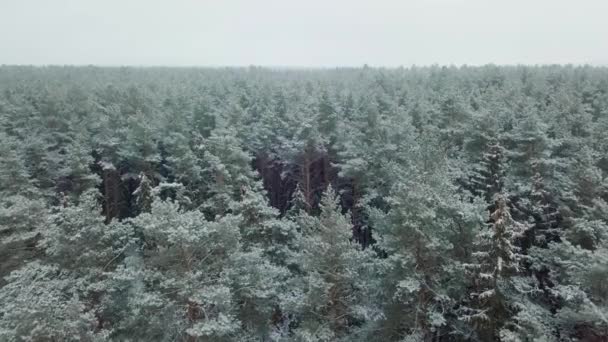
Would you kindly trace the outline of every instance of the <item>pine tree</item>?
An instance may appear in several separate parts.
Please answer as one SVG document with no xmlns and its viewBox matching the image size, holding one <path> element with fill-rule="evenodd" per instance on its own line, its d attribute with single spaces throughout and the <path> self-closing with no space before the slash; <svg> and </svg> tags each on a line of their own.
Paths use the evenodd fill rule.
<svg viewBox="0 0 608 342">
<path fill-rule="evenodd" d="M 81 195 L 77 204 L 66 202 L 65 206 L 59 206 L 49 218 L 46 229 L 41 231 L 40 247 L 44 250 L 45 256 L 43 260 L 30 262 L 7 278 L 8 284 L 0 289 L 0 295 L 8 311 L 0 313 L 2 327 L 0 331 L 10 340 L 17 339 L 70 339 L 77 335 L 78 339 L 90 341 L 101 339 L 108 335 L 105 316 L 102 312 L 102 301 L 108 290 L 106 286 L 106 272 L 111 271 L 120 262 L 128 248 L 132 245 L 132 230 L 127 226 L 114 222 L 106 226 L 97 201 L 95 190 L 89 190 Z"/>
<path fill-rule="evenodd" d="M 107 298 L 106 308 L 117 311 L 111 315 L 119 318 L 114 329 L 114 336 L 119 339 L 171 339 L 182 338 L 186 341 L 200 339 L 228 340 L 240 333 L 240 323 L 236 316 L 237 311 L 229 281 L 223 275 L 224 270 L 230 263 L 231 256 L 238 252 L 240 247 L 240 237 L 237 217 L 229 216 L 210 222 L 206 220 L 204 214 L 198 211 L 183 211 L 176 202 L 155 197 L 149 213 L 144 212 L 131 220 L 131 224 L 142 234 L 149 247 L 131 255 L 117 268 L 111 282 L 112 288 L 121 289 Z"/>
<path fill-rule="evenodd" d="M 297 339 L 325 341 L 347 339 L 348 333 L 366 318 L 367 313 L 358 301 L 365 288 L 365 279 L 362 275 L 363 266 L 370 254 L 362 251 L 360 246 L 350 241 L 352 227 L 348 217 L 341 214 L 335 192 L 330 186 L 324 193 L 320 205 L 320 217 L 311 217 L 305 212 L 301 212 L 302 217 L 297 221 L 302 224 L 303 234 L 300 250 L 300 266 L 302 273 L 300 294 L 302 297 L 297 300 L 297 311 L 298 327 L 294 333 Z"/>
<path fill-rule="evenodd" d="M 519 272 L 519 264 L 522 259 L 518 249 L 514 244 L 514 240 L 523 233 L 523 227 L 512 219 L 505 195 L 498 193 L 495 198 L 496 205 L 490 216 L 489 227 L 479 233 L 474 252 L 474 263 L 466 265 L 471 275 L 472 282 L 471 287 L 471 305 L 465 309 L 461 319 L 473 323 L 481 340 L 497 340 L 513 326 L 509 319 L 517 312 L 510 298 L 513 293 L 513 285 L 510 279 Z"/>
<path fill-rule="evenodd" d="M 75 279 L 70 273 L 54 265 L 46 265 L 35 261 L 14 272 L 6 279 L 8 284 L 0 288 L 0 301 L 4 304 L 0 308 L 0 339 L 6 341 L 47 341 L 60 340 L 103 341 L 108 340 L 106 331 L 96 333 L 97 320 L 94 313 L 83 299 L 78 285 L 83 279 Z"/>
<path fill-rule="evenodd" d="M 466 251 L 471 245 L 472 231 L 477 225 L 482 207 L 462 202 L 448 174 L 446 165 L 436 158 L 438 151 L 432 141 L 427 141 L 424 147 L 415 154 L 418 166 L 404 170 L 387 199 L 390 209 L 385 213 L 378 210 L 373 211 L 373 223 L 376 228 L 378 241 L 377 247 L 387 256 L 379 264 L 382 279 L 378 287 L 379 299 L 382 303 L 384 319 L 379 324 L 380 335 L 373 338 L 394 340 L 403 338 L 413 340 L 430 341 L 444 334 L 463 334 L 455 327 L 458 323 L 454 322 L 452 308 L 458 301 L 464 286 L 459 263 L 466 259 Z M 455 241 L 461 245 L 454 246 Z"/>
<path fill-rule="evenodd" d="M 503 190 L 505 173 L 503 164 L 504 154 L 504 150 L 500 143 L 493 141 L 487 145 L 486 149 L 480 162 L 476 164 L 473 173 L 470 177 L 470 181 L 471 192 L 476 196 L 481 196 L 490 206 L 493 202 L 495 194 L 499 193 Z"/>
<path fill-rule="evenodd" d="M 137 189 L 133 193 L 135 196 L 135 205 L 136 203 L 138 213 L 150 212 L 153 199 L 152 194 L 152 185 L 149 179 L 144 173 L 140 173 L 139 178 L 139 184 Z"/>
<path fill-rule="evenodd" d="M 16 140 L 0 132 L 0 279 L 32 258 L 36 252 L 36 240 L 44 224 L 47 213 L 46 204 L 25 166 L 23 160 L 18 153 L 20 149 Z M 4 281 L 0 280 L 0 286 Z"/>
<path fill-rule="evenodd" d="M 75 132 L 72 135 L 70 143 L 68 143 L 65 149 L 65 156 L 62 162 L 55 188 L 57 193 L 66 195 L 75 200 L 83 193 L 90 189 L 94 188 L 100 184 L 100 178 L 92 172 L 91 167 L 95 161 L 92 155 L 93 148 L 87 138 L 88 134 L 83 127 L 74 127 Z"/>
<path fill-rule="evenodd" d="M 204 187 L 197 189 L 193 189 L 189 197 L 195 199 L 200 204 L 200 208 L 206 212 L 209 218 L 228 213 L 232 201 L 238 199 L 243 188 L 248 187 L 260 190 L 261 185 L 257 180 L 257 173 L 251 168 L 252 156 L 242 148 L 242 144 L 233 130 L 219 129 L 212 132 L 211 136 L 203 141 L 198 148 L 204 162 L 202 176 L 205 181 Z"/>
<path fill-rule="evenodd" d="M 282 324 L 286 318 L 284 311 L 285 296 L 290 290 L 288 286 L 293 280 L 291 272 L 298 264 L 297 245 L 301 236 L 293 222 L 278 217 L 278 210 L 269 206 L 267 198 L 260 188 L 242 187 L 240 198 L 230 203 L 230 213 L 238 218 L 238 225 L 242 238 L 242 244 L 240 252 L 233 255 L 230 266 L 224 272 L 231 281 L 235 300 L 241 303 L 238 310 L 238 316 L 249 334 L 258 338 L 266 338 Z"/>
</svg>

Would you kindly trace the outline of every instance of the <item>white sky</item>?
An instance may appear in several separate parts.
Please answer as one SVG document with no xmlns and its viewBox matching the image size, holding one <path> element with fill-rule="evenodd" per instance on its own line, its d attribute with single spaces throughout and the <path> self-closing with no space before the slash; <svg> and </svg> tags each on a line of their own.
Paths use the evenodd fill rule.
<svg viewBox="0 0 608 342">
<path fill-rule="evenodd" d="M 574 63 L 608 64 L 608 0 L 352 0 L 63 0 L 0 0 L 0 64 L 57 64 L 222 66 L 231 65 L 300 66 L 385 66 L 443 64 L 529 64 Z"/>
</svg>

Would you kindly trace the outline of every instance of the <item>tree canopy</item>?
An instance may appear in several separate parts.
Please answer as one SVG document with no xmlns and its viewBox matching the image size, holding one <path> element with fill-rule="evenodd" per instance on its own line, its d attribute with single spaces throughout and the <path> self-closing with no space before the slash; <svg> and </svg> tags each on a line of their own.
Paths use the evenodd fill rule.
<svg viewBox="0 0 608 342">
<path fill-rule="evenodd" d="M 597 66 L 487 66 L 477 67 L 348 68 L 299 70 L 259 68 L 194 68 L 0 67 L 0 341 L 606 341 L 608 334 L 608 69 Z"/>
</svg>

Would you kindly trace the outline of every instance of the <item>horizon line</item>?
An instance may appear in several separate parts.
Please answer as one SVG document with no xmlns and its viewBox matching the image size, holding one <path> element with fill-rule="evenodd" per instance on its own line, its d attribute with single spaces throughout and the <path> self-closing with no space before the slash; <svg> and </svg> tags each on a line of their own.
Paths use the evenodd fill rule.
<svg viewBox="0 0 608 342">
<path fill-rule="evenodd" d="M 568 67 L 608 67 L 608 62 L 602 63 L 527 63 L 506 63 L 502 64 L 489 62 L 482 64 L 469 64 L 465 63 L 459 64 L 455 63 L 445 64 L 436 63 L 424 64 L 394 65 L 375 65 L 366 63 L 357 65 L 280 65 L 258 64 L 239 65 L 199 64 L 186 65 L 176 64 L 103 64 L 85 63 L 63 64 L 55 63 L 41 64 L 27 63 L 21 64 L 5 63 L 1 63 L 0 67 L 30 67 L 34 68 L 73 67 L 114 68 L 149 68 L 204 69 L 247 69 L 251 68 L 293 70 L 319 70 L 342 69 L 361 69 L 365 68 L 380 69 L 403 69 L 426 68 L 438 67 L 457 68 L 475 68 L 492 66 L 497 67 L 549 67 L 553 66 Z"/>
</svg>

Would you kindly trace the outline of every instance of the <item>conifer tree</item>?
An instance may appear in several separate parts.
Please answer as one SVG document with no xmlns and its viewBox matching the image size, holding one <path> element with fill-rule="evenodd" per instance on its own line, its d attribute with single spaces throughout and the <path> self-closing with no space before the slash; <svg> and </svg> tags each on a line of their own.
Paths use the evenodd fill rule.
<svg viewBox="0 0 608 342">
<path fill-rule="evenodd" d="M 221 215 L 228 213 L 231 203 L 239 197 L 243 188 L 248 187 L 259 189 L 262 185 L 256 180 L 257 175 L 251 166 L 252 156 L 242 148 L 242 144 L 233 131 L 225 129 L 219 129 L 212 132 L 211 136 L 203 141 L 199 148 L 203 162 L 202 176 L 205 181 L 204 188 L 200 189 L 193 189 L 193 193 L 189 197 L 198 201 L 201 207 L 212 219 L 214 215 Z"/>
<path fill-rule="evenodd" d="M 515 290 L 511 278 L 518 274 L 521 255 L 518 249 L 514 244 L 515 239 L 522 234 L 525 228 L 512 219 L 505 195 L 498 193 L 495 197 L 495 206 L 490 216 L 489 227 L 479 233 L 475 246 L 474 263 L 466 265 L 472 277 L 471 292 L 471 303 L 460 318 L 473 324 L 480 340 L 496 340 L 509 334 L 509 329 L 513 329 L 513 323 L 509 321 L 517 311 L 517 307 L 511 301 Z"/>
<path fill-rule="evenodd" d="M 106 272 L 113 270 L 123 257 L 125 252 L 132 243 L 132 229 L 116 221 L 106 226 L 98 204 L 96 190 L 89 190 L 81 195 L 76 204 L 71 203 L 58 207 L 50 217 L 45 230 L 40 231 L 42 236 L 40 245 L 46 255 L 43 260 L 30 262 L 7 278 L 8 284 L 0 290 L 0 297 L 6 305 L 6 310 L 1 313 L 1 330 L 8 340 L 70 339 L 74 338 L 89 341 L 100 340 L 109 335 L 108 326 L 113 318 L 104 316 L 102 302 L 108 294 Z M 30 289 L 25 292 L 18 289 Z"/>
<path fill-rule="evenodd" d="M 41 199 L 41 194 L 31 179 L 22 159 L 18 154 L 20 150 L 15 139 L 0 132 L 0 279 L 33 257 L 36 251 L 35 241 L 43 226 L 47 213 L 45 201 Z M 4 280 L 0 280 L 1 285 Z"/>
<path fill-rule="evenodd" d="M 325 341 L 347 339 L 348 334 L 366 318 L 367 313 L 357 300 L 364 290 L 366 280 L 362 275 L 363 267 L 371 254 L 362 251 L 359 245 L 351 241 L 351 224 L 348 217 L 340 213 L 336 194 L 330 186 L 324 193 L 320 205 L 320 217 L 311 217 L 305 212 L 301 212 L 302 218 L 298 221 L 304 224 L 300 252 L 300 267 L 302 271 L 301 297 L 297 304 L 298 327 L 294 333 L 297 339 L 306 340 L 320 340 Z"/>
<path fill-rule="evenodd" d="M 232 299 L 233 293 L 222 273 L 232 255 L 238 252 L 240 244 L 237 217 L 226 217 L 213 222 L 208 222 L 200 211 L 183 211 L 176 202 L 155 197 L 149 213 L 144 212 L 130 221 L 141 232 L 149 247 L 131 255 L 117 269 L 111 283 L 114 288 L 122 289 L 108 298 L 107 307 L 118 311 L 112 315 L 120 317 L 114 330 L 116 338 L 129 339 L 182 339 L 186 340 L 207 339 L 228 340 L 240 332 L 240 323 L 236 316 L 236 304 Z"/>
<path fill-rule="evenodd" d="M 490 206 L 494 201 L 494 196 L 503 190 L 505 174 L 503 162 L 504 156 L 504 150 L 500 143 L 493 141 L 487 145 L 487 150 L 483 153 L 483 157 L 479 163 L 475 165 L 473 173 L 470 177 L 471 191 L 474 195 L 482 197 Z"/>
<path fill-rule="evenodd" d="M 153 199 L 152 191 L 153 191 L 151 182 L 147 176 L 143 173 L 140 173 L 139 178 L 139 184 L 137 189 L 132 194 L 135 195 L 135 205 L 136 203 L 138 213 L 150 212 Z"/>
</svg>

